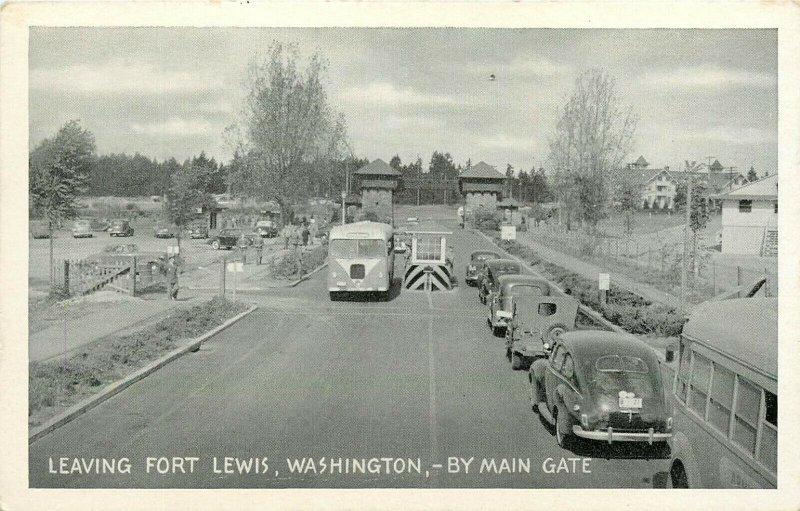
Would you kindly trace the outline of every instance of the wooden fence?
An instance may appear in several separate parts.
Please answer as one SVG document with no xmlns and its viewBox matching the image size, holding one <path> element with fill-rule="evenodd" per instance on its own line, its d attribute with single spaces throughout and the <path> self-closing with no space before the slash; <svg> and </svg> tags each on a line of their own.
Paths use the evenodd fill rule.
<svg viewBox="0 0 800 511">
<path fill-rule="evenodd" d="M 111 290 L 136 296 L 164 284 L 165 278 L 160 268 L 159 263 L 151 258 L 142 259 L 129 255 L 122 255 L 101 261 L 93 261 L 70 259 L 66 259 L 54 264 L 53 273 L 53 282 L 64 289 L 71 296 L 83 296 L 102 289 Z"/>
</svg>

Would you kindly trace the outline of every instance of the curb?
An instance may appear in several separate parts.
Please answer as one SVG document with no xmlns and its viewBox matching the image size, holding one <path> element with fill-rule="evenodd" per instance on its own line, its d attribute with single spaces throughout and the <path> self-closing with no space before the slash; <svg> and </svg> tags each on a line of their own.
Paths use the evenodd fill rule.
<svg viewBox="0 0 800 511">
<path fill-rule="evenodd" d="M 309 279 L 311 276 L 320 271 L 324 268 L 329 264 L 326 262 L 300 278 L 285 285 L 280 287 L 286 287 L 291 288 L 295 287 L 302 282 Z"/>
<path fill-rule="evenodd" d="M 557 285 L 532 268 L 528 263 L 516 256 L 509 253 L 496 244 L 494 240 L 481 231 L 473 229 L 473 231 L 482 236 L 499 250 L 511 258 L 517 261 L 525 268 L 539 277 L 548 282 L 552 288 L 558 290 L 563 297 L 567 294 Z M 609 321 L 598 312 L 579 302 L 579 309 L 593 319 L 599 322 L 613 331 L 620 333 L 627 333 L 625 330 Z"/>
<path fill-rule="evenodd" d="M 199 347 L 202 342 L 224 330 L 257 309 L 257 305 L 251 305 L 247 310 L 229 319 L 222 324 L 170 352 L 161 358 L 154 361 L 119 381 L 110 384 L 97 394 L 89 397 L 49 420 L 44 424 L 31 430 L 28 441 L 29 445 L 58 428 L 68 423 L 137 382 L 164 366 L 185 354 Z"/>
</svg>

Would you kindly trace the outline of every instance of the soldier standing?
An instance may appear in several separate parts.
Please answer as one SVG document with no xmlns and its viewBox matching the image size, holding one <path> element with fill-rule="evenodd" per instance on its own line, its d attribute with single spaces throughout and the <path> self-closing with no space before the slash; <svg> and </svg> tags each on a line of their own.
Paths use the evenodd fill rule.
<svg viewBox="0 0 800 511">
<path fill-rule="evenodd" d="M 246 264 L 246 260 L 248 241 L 243 232 L 238 241 L 238 247 L 240 251 L 241 260 L 243 265 Z"/>
<path fill-rule="evenodd" d="M 167 279 L 169 294 L 169 298 L 172 300 L 177 300 L 178 290 L 178 265 L 176 259 L 174 255 L 170 255 L 167 265 Z"/>
</svg>

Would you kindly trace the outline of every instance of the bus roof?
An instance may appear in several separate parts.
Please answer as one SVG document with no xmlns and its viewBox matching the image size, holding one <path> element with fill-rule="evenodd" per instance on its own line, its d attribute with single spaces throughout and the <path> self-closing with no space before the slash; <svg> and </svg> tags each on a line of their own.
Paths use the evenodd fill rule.
<svg viewBox="0 0 800 511">
<path fill-rule="evenodd" d="M 389 242 L 393 235 L 393 230 L 391 226 L 387 224 L 368 221 L 363 221 L 342 225 L 333 226 L 330 231 L 329 240 L 344 239 L 382 239 Z"/>
<path fill-rule="evenodd" d="M 684 335 L 692 338 L 743 363 L 757 368 L 777 379 L 778 353 L 778 321 L 777 298 L 741 298 L 706 302 L 695 307 L 683 330 Z"/>
</svg>

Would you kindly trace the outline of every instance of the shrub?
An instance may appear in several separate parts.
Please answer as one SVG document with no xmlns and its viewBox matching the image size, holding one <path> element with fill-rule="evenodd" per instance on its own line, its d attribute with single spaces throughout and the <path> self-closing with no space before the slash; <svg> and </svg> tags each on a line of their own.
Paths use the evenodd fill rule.
<svg viewBox="0 0 800 511">
<path fill-rule="evenodd" d="M 297 252 L 291 251 L 275 256 L 269 263 L 271 267 L 270 272 L 273 278 L 281 280 L 286 280 L 299 277 L 312 271 L 324 263 L 327 256 L 327 245 L 321 245 L 315 247 L 310 250 Z"/>
<path fill-rule="evenodd" d="M 493 209 L 492 209 L 481 206 L 474 209 L 472 213 L 472 220 L 474 228 L 483 231 L 497 231 L 502 221 L 502 214 Z"/>
</svg>

